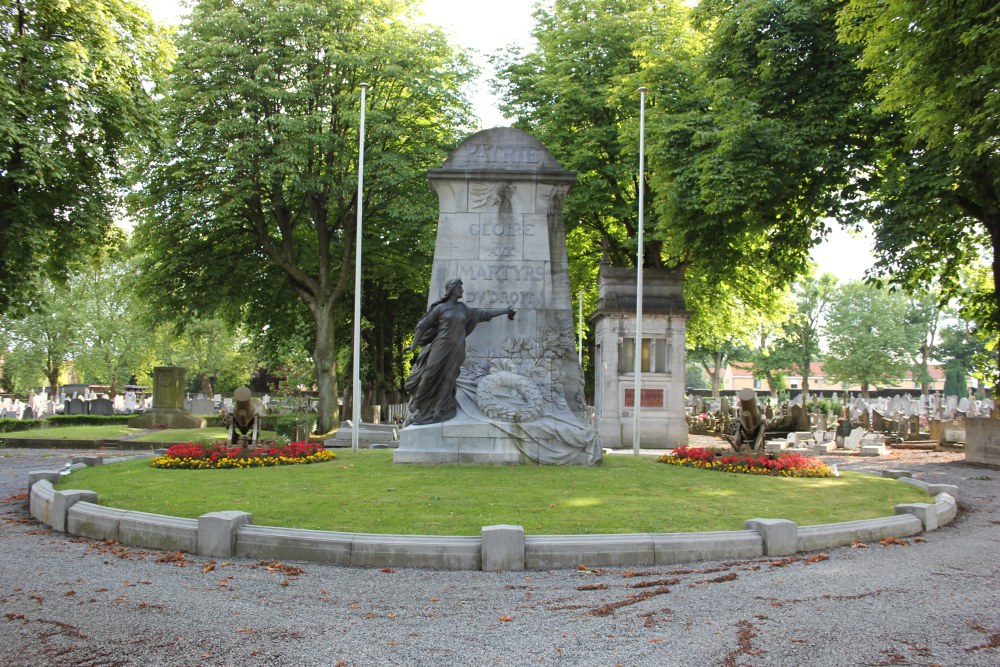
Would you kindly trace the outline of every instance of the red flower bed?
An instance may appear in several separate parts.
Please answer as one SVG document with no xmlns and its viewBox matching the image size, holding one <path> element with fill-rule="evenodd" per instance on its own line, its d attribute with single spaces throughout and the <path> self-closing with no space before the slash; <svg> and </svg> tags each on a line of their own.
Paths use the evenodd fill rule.
<svg viewBox="0 0 1000 667">
<path fill-rule="evenodd" d="M 168 448 L 164 455 L 153 460 L 152 467 L 167 468 L 239 468 L 320 462 L 335 459 L 337 454 L 328 451 L 320 444 L 305 442 L 292 442 L 281 445 L 271 440 L 248 450 L 225 443 L 198 443 L 192 442 L 177 444 Z"/>
<path fill-rule="evenodd" d="M 703 448 L 693 448 L 682 446 L 662 456 L 657 460 L 663 463 L 745 474 L 758 474 L 789 477 L 828 477 L 833 476 L 832 470 L 818 458 L 805 456 L 799 453 L 758 454 L 729 452 Z"/>
</svg>

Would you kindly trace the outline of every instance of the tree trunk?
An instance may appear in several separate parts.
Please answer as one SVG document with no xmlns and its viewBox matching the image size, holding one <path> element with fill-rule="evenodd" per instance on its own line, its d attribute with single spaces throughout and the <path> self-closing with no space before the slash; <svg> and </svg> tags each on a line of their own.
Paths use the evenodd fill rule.
<svg viewBox="0 0 1000 667">
<path fill-rule="evenodd" d="M 311 305 L 311 311 L 314 318 L 316 337 L 313 355 L 316 372 L 318 395 L 316 433 L 323 434 L 330 432 L 339 422 L 340 417 L 337 399 L 336 355 L 334 329 L 332 317 L 332 306 L 324 306 L 320 304 Z"/>
<path fill-rule="evenodd" d="M 803 407 L 809 399 L 809 376 L 811 369 L 811 358 L 809 354 L 803 356 L 802 365 L 802 385 Z"/>
<path fill-rule="evenodd" d="M 990 234 L 993 254 L 992 263 L 992 269 L 994 284 L 994 302 L 993 323 L 995 327 L 1000 328 L 1000 216 L 989 216 L 984 222 Z M 995 407 L 993 416 L 1000 416 L 1000 346 L 998 346 L 996 360 L 997 364 L 993 371 L 993 390 Z"/>
</svg>

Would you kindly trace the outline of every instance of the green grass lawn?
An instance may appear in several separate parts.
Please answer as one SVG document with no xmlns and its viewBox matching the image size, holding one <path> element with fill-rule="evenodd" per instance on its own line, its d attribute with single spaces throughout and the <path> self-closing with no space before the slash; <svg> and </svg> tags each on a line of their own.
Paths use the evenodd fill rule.
<svg viewBox="0 0 1000 667">
<path fill-rule="evenodd" d="M 395 466 L 390 450 L 340 451 L 336 460 L 321 464 L 228 470 L 155 470 L 147 460 L 84 469 L 64 478 L 59 487 L 97 491 L 101 505 L 193 518 L 210 511 L 241 510 L 254 514 L 254 524 L 353 532 L 447 535 L 478 535 L 482 526 L 502 523 L 522 525 L 529 534 L 565 534 L 739 530 L 747 518 L 786 518 L 805 525 L 890 516 L 896 503 L 926 502 L 928 497 L 910 485 L 866 475 L 845 473 L 839 478 L 815 479 L 779 478 L 722 473 L 660 464 L 650 457 L 608 456 L 602 466 Z"/>
<path fill-rule="evenodd" d="M 32 429 L 2 433 L 0 439 L 8 438 L 59 441 L 64 440 L 99 440 L 120 438 L 131 434 L 141 432 L 137 429 L 131 429 L 124 425 L 100 425 L 98 426 L 64 426 Z"/>
</svg>

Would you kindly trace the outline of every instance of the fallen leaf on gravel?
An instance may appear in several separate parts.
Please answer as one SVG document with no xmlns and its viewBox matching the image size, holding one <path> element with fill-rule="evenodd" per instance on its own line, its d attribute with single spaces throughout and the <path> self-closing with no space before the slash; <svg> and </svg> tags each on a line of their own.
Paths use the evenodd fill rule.
<svg viewBox="0 0 1000 667">
<path fill-rule="evenodd" d="M 498 620 L 502 622 L 509 622 L 513 620 L 509 615 L 503 614 L 505 615 L 500 616 Z"/>
<path fill-rule="evenodd" d="M 23 620 L 26 618 L 23 614 L 15 613 L 6 613 L 5 618 L 9 621 L 19 620 Z"/>
<path fill-rule="evenodd" d="M 284 564 L 278 561 L 275 560 L 271 561 L 263 561 L 258 563 L 257 565 L 266 568 L 268 572 L 279 572 L 288 576 L 296 576 L 304 573 L 304 569 L 289 565 Z"/>
<path fill-rule="evenodd" d="M 880 544 L 883 546 L 889 546 L 893 545 L 904 546 L 909 546 L 909 542 L 896 537 L 888 537 L 880 540 Z"/>
<path fill-rule="evenodd" d="M 256 631 L 250 628 L 244 628 L 236 628 L 234 631 L 238 633 L 251 634 L 255 633 Z"/>
<path fill-rule="evenodd" d="M 392 569 L 387 567 L 388 568 L 383 568 L 381 571 L 384 573 L 393 573 L 393 571 Z"/>
<path fill-rule="evenodd" d="M 610 588 L 607 584 L 601 583 L 596 583 L 594 584 L 588 584 L 577 587 L 577 591 L 603 590 Z"/>
<path fill-rule="evenodd" d="M 853 542 L 851 545 L 852 548 L 868 548 L 868 545 L 862 542 L 858 541 L 859 542 Z"/>
<path fill-rule="evenodd" d="M 814 563 L 829 560 L 829 556 L 825 554 L 817 554 L 806 558 L 804 560 L 805 563 Z"/>
<path fill-rule="evenodd" d="M 207 574 L 215 569 L 215 561 L 208 561 L 202 568 L 202 572 Z"/>
<path fill-rule="evenodd" d="M 72 590 L 64 592 L 63 595 L 64 596 L 68 597 L 75 596 L 76 594 L 76 592 Z"/>
<path fill-rule="evenodd" d="M 650 643 L 660 643 L 664 641 L 662 638 L 653 638 L 647 641 Z"/>
</svg>

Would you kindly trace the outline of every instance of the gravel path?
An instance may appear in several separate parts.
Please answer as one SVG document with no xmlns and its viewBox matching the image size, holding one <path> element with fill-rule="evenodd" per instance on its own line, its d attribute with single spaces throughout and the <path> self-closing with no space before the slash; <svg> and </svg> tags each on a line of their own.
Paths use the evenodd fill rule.
<svg viewBox="0 0 1000 667">
<path fill-rule="evenodd" d="M 28 471 L 58 467 L 78 451 L 0 450 L 0 661 L 5 665 L 380 665 L 669 665 L 702 666 L 902 665 L 995 666 L 1000 663 L 1000 471 L 966 464 L 961 453 L 899 452 L 880 459 L 836 459 L 841 469 L 904 468 L 925 480 L 959 485 L 960 515 L 948 526 L 903 544 L 840 548 L 788 559 L 768 558 L 737 562 L 702 562 L 632 572 L 622 569 L 501 573 L 358 569 L 303 563 L 216 562 L 202 557 L 136 549 L 55 534 L 29 518 L 24 491 Z"/>
</svg>

